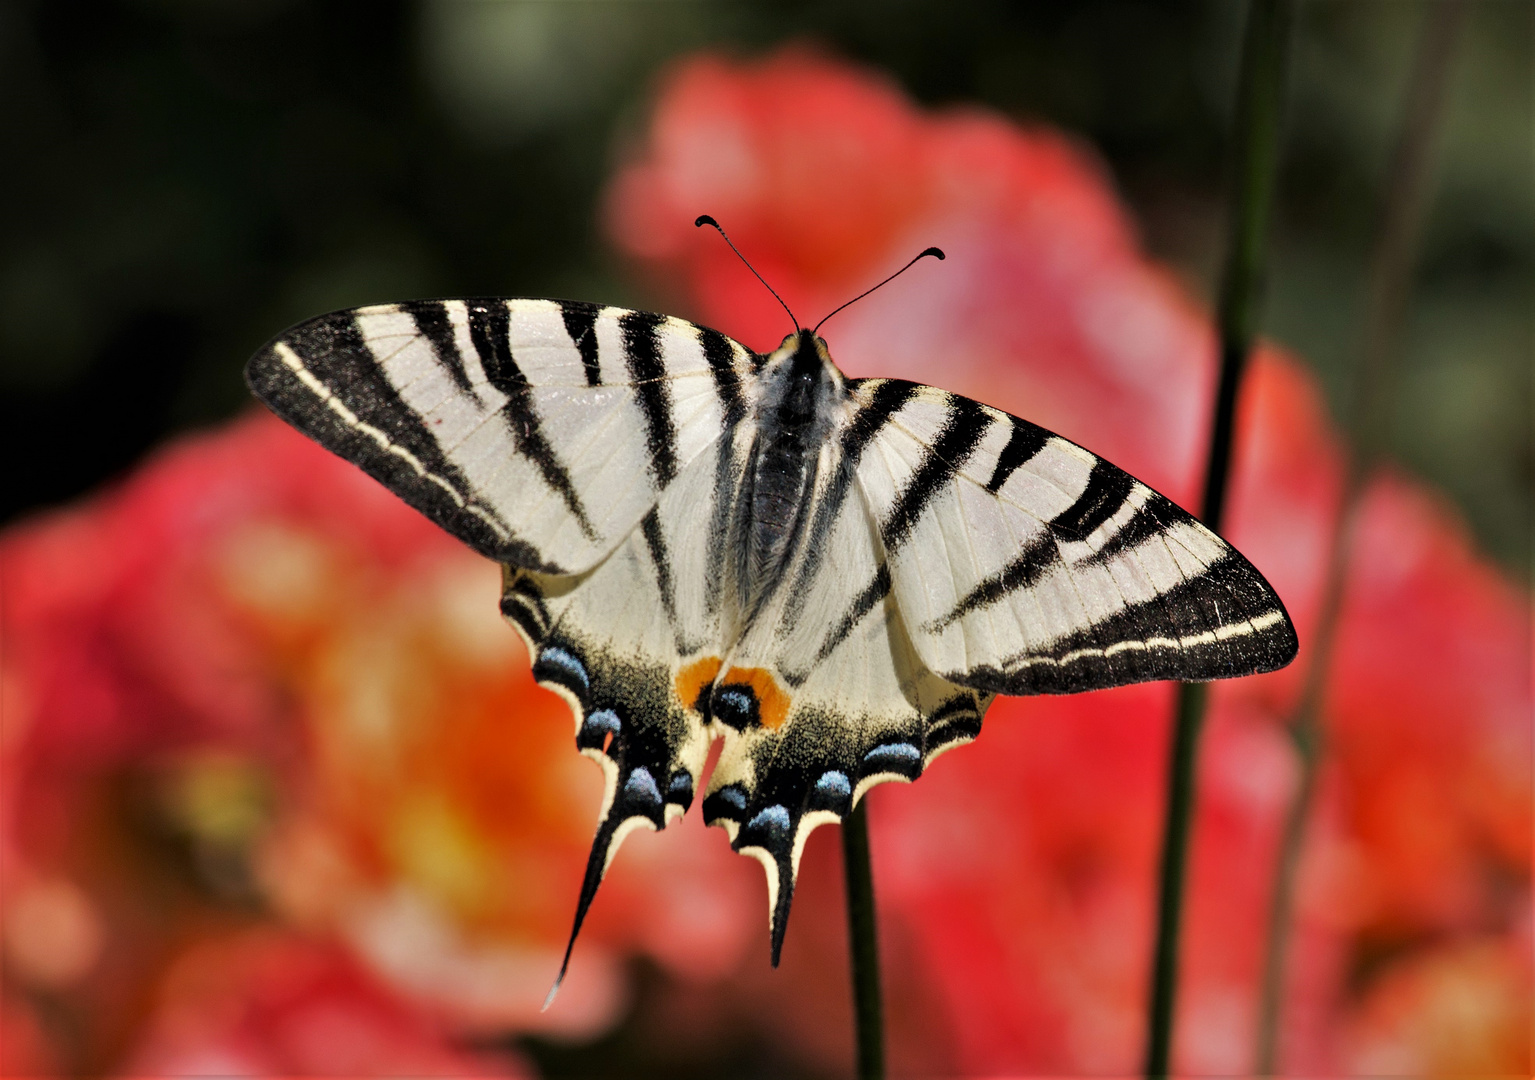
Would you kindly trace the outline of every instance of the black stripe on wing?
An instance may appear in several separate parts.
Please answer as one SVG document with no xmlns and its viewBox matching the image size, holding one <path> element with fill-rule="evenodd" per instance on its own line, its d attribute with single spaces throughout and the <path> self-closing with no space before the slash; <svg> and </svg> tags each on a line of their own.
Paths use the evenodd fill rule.
<svg viewBox="0 0 1535 1080">
<path fill-rule="evenodd" d="M 533 389 L 516 362 L 510 346 L 510 311 L 504 301 L 470 301 L 468 305 L 469 334 L 487 379 L 509 399 L 502 409 L 517 450 L 533 462 L 543 480 L 563 501 L 587 539 L 596 542 L 599 538 L 568 472 L 543 431 L 541 419 L 533 401 Z"/>
<path fill-rule="evenodd" d="M 1197 522 L 1192 516 L 1166 499 L 1153 495 L 1134 512 L 1127 521 L 1109 536 L 1095 552 L 1083 561 L 1087 564 L 1101 564 L 1162 534 L 1175 524 Z"/>
<path fill-rule="evenodd" d="M 983 715 L 990 703 L 989 697 L 982 703 L 971 693 L 961 693 L 947 701 L 928 716 L 923 759 L 928 762 L 938 753 L 962 743 L 973 741 L 980 733 Z"/>
<path fill-rule="evenodd" d="M 718 396 L 724 408 L 726 427 L 733 425 L 745 415 L 746 407 L 740 375 L 735 366 L 735 346 L 724 334 L 709 328 L 699 327 L 700 342 L 706 362 L 710 369 Z"/>
<path fill-rule="evenodd" d="M 853 417 L 841 438 L 844 456 L 855 466 L 864 449 L 895 414 L 924 388 L 921 384 L 900 380 L 883 379 L 879 380 L 856 380 L 848 384 L 849 393 L 856 393 L 862 386 L 872 384 L 874 388 L 869 401 Z"/>
<path fill-rule="evenodd" d="M 540 641 L 549 633 L 550 621 L 542 591 L 524 571 L 505 569 L 503 573 L 503 593 L 500 606 L 502 615 L 517 625 L 534 642 Z"/>
<path fill-rule="evenodd" d="M 361 468 L 443 528 L 489 558 L 558 574 L 562 569 L 521 538 L 491 508 L 477 501 L 466 479 L 444 455 L 419 415 L 402 401 L 359 332 L 353 310 L 317 317 L 283 333 L 254 355 L 245 368 L 246 381 L 255 395 L 280 417 L 333 452 Z"/>
<path fill-rule="evenodd" d="M 664 614 L 673 633 L 677 652 L 685 654 L 696 650 L 701 644 L 685 639 L 683 622 L 678 617 L 672 561 L 657 508 L 652 508 L 641 521 L 641 532 L 656 575 L 656 582 Z"/>
<path fill-rule="evenodd" d="M 401 309 L 411 315 L 421 335 L 428 340 L 439 363 L 448 373 L 460 391 L 472 394 L 474 389 L 470 382 L 444 302 L 439 300 L 402 303 Z"/>
<path fill-rule="evenodd" d="M 1101 459 L 1096 459 L 1083 490 L 1070 506 L 1045 523 L 1045 529 L 1024 545 L 1007 565 L 980 581 L 946 613 L 930 623 L 928 629 L 937 634 L 973 611 L 1002 602 L 1016 592 L 1033 586 L 1053 567 L 1063 564 L 1060 542 L 1080 542 L 1118 514 L 1138 485 L 1130 475 Z M 1120 536 L 1131 523 L 1137 522 L 1137 532 L 1143 530 L 1148 519 L 1140 516 L 1153 504 L 1173 505 L 1153 494 L 1146 505 L 1105 541 L 1097 557 L 1100 561 L 1122 546 Z M 1004 454 L 1013 445 L 1011 438 Z"/>
<path fill-rule="evenodd" d="M 882 562 L 872 580 L 859 592 L 840 621 L 826 637 L 813 663 L 818 664 L 825 662 L 867 615 L 888 596 L 892 587 L 892 580 L 887 563 Z"/>
<path fill-rule="evenodd" d="M 1259 573 L 1233 550 L 1204 571 L 1145 602 L 1131 606 L 1062 637 L 1046 646 L 1010 657 L 997 667 L 984 667 L 944 677 L 960 684 L 1006 694 L 1072 693 L 1152 680 L 1202 681 L 1255 674 L 1283 667 L 1294 658 L 1299 643 L 1283 605 Z"/>
<path fill-rule="evenodd" d="M 1051 530 L 1064 539 L 1083 540 L 1118 513 L 1137 484 L 1129 474 L 1099 458 L 1092 467 L 1085 488 L 1073 504 L 1050 521 Z"/>
<path fill-rule="evenodd" d="M 1048 529 L 1024 546 L 1005 567 L 976 584 L 949 612 L 930 623 L 926 629 L 933 633 L 940 633 L 959 619 L 977 610 L 1003 601 L 1017 591 L 1029 588 L 1042 578 L 1046 571 L 1062 561 L 1057 540 Z"/>
<path fill-rule="evenodd" d="M 564 326 L 580 356 L 588 386 L 598 386 L 602 383 L 599 359 L 599 348 L 594 326 L 601 307 L 590 303 L 561 300 L 560 305 Z"/>
<path fill-rule="evenodd" d="M 986 485 L 986 489 L 994 494 L 998 493 L 1003 485 L 1012 474 L 1042 451 L 1052 435 L 1044 429 L 1010 415 L 1011 427 L 1009 439 L 998 458 L 992 474 Z"/>
<path fill-rule="evenodd" d="M 629 373 L 645 420 L 647 443 L 651 457 L 650 468 L 658 490 L 670 484 L 677 474 L 676 445 L 677 436 L 671 405 L 671 394 L 659 336 L 659 329 L 666 317 L 644 312 L 626 312 L 620 319 L 620 328 Z"/>
<path fill-rule="evenodd" d="M 735 504 L 734 497 L 741 484 L 741 468 L 735 460 L 735 428 L 747 415 L 746 388 L 736 364 L 739 353 L 746 352 L 720 332 L 706 327 L 699 327 L 699 341 L 724 413 L 724 427 L 714 449 L 716 455 L 715 474 L 708 528 L 705 598 L 706 611 L 711 615 L 717 614 L 724 580 L 725 552 L 730 539 L 730 517 Z"/>
<path fill-rule="evenodd" d="M 909 536 L 930 501 L 957 473 L 978 447 L 992 422 L 986 410 L 976 401 L 957 395 L 946 395 L 949 412 L 948 418 L 899 497 L 893 509 L 881 526 L 881 536 L 888 553 L 894 553 Z"/>
</svg>

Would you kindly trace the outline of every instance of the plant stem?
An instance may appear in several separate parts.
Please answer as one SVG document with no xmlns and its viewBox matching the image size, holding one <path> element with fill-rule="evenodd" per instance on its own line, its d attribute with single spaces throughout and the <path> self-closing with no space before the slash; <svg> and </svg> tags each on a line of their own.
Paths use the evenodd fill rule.
<svg viewBox="0 0 1535 1080">
<path fill-rule="evenodd" d="M 1217 313 L 1221 361 L 1200 517 L 1211 528 L 1218 531 L 1223 519 L 1231 460 L 1237 393 L 1255 334 L 1267 253 L 1267 236 L 1277 170 L 1278 146 L 1293 14 L 1293 0 L 1252 0 L 1248 15 L 1238 89 L 1228 244 Z"/>
<path fill-rule="evenodd" d="M 1271 902 L 1262 975 L 1255 1071 L 1260 1076 L 1273 1076 L 1277 1063 L 1287 956 L 1293 912 L 1294 884 L 1315 786 L 1322 743 L 1320 713 L 1329 675 L 1361 500 L 1374 465 L 1383 450 L 1390 413 L 1391 362 L 1397 352 L 1417 245 L 1428 200 L 1431 159 L 1451 60 L 1465 10 L 1464 0 L 1440 0 L 1424 18 L 1406 91 L 1401 127 L 1387 175 L 1387 188 L 1371 268 L 1359 363 L 1348 420 L 1350 449 L 1337 522 L 1332 533 L 1319 615 L 1306 679 L 1289 727 L 1300 764 L 1300 778 L 1283 826 Z"/>
<path fill-rule="evenodd" d="M 1182 904 L 1190 827 L 1193 815 L 1195 766 L 1198 740 L 1203 724 L 1206 701 L 1206 685 L 1195 683 L 1180 684 L 1168 770 L 1167 805 L 1159 880 L 1158 915 L 1149 1019 L 1146 1072 L 1149 1077 L 1163 1077 L 1168 1074 L 1175 1007 L 1176 980 Z"/>
<path fill-rule="evenodd" d="M 861 1080 L 882 1080 L 885 1074 L 883 1017 L 876 926 L 875 905 L 867 821 L 867 799 L 863 799 L 843 821 L 841 827 L 843 847 L 857 1046 L 857 1077 Z"/>
<path fill-rule="evenodd" d="M 1292 15 L 1292 0 L 1252 0 L 1249 8 L 1237 92 L 1231 185 L 1230 232 L 1219 300 L 1220 369 L 1201 506 L 1204 523 L 1218 530 L 1223 516 L 1230 469 L 1237 392 L 1255 331 L 1275 175 Z M 1167 809 L 1160 867 L 1157 924 L 1149 1005 L 1145 1071 L 1148 1077 L 1167 1077 L 1171 1059 L 1182 908 L 1189 841 L 1194 808 L 1198 740 L 1208 695 L 1201 684 L 1181 684 L 1168 775 Z"/>
</svg>

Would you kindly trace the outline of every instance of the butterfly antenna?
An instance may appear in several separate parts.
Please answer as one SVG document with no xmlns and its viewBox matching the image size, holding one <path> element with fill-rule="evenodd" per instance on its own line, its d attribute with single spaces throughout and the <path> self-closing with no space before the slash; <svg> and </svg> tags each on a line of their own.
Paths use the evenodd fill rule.
<svg viewBox="0 0 1535 1080">
<path fill-rule="evenodd" d="M 928 247 L 899 270 L 874 286 L 838 307 L 817 323 L 811 333 L 817 333 L 820 327 L 833 316 L 842 310 L 887 284 L 903 273 L 922 258 L 932 256 L 944 261 L 945 256 L 942 250 L 936 247 Z"/>
<path fill-rule="evenodd" d="M 794 325 L 794 333 L 798 334 L 800 327 L 799 322 L 782 298 L 777 293 L 744 257 L 736 247 L 718 223 L 712 216 L 705 214 L 698 217 L 695 221 L 695 227 L 710 226 L 716 229 L 738 257 L 778 301 L 790 317 Z"/>
</svg>

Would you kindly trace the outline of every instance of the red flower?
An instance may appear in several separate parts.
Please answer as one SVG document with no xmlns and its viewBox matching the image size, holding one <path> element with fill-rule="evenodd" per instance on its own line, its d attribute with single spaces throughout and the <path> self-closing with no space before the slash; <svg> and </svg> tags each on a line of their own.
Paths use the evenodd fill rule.
<svg viewBox="0 0 1535 1080">
<path fill-rule="evenodd" d="M 204 1076 L 227 1075 L 304 1076 L 529 1076 L 510 1055 L 471 1052 L 451 1045 L 440 1023 L 387 993 L 350 957 L 335 946 L 271 932 L 255 932 L 203 943 L 179 957 L 159 988 L 155 1010 L 123 1071 L 128 1076 Z"/>
<path fill-rule="evenodd" d="M 634 887 L 634 871 L 614 874 L 612 902 L 595 913 L 565 992 L 548 1014 L 539 1011 L 564 945 L 601 780 L 572 750 L 568 708 L 534 684 L 520 642 L 496 613 L 497 571 L 364 476 L 268 416 L 254 416 L 216 434 L 188 440 L 149 462 L 122 488 L 88 505 L 10 531 L 0 544 L 3 581 L 5 739 L 0 745 L 0 885 L 8 979 L 6 1026 L 29 1032 L 30 1002 L 58 996 L 78 1020 L 60 1054 L 97 1073 L 119 1068 L 151 988 L 196 939 L 248 924 L 253 905 L 351 949 L 404 1000 L 442 1015 L 460 1034 L 534 1030 L 574 1036 L 606 1029 L 625 1002 L 621 955 L 644 947 L 680 972 L 715 974 L 734 965 L 756 926 L 753 870 L 721 848 L 635 843 L 634 863 L 645 862 L 694 903 L 665 917 L 629 917 L 661 902 Z"/>
</svg>

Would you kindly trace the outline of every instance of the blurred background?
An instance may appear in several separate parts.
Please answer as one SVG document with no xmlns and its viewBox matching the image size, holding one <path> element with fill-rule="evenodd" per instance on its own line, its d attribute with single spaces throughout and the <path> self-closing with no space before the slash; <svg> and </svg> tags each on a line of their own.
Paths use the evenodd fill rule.
<svg viewBox="0 0 1535 1080">
<path fill-rule="evenodd" d="M 0 439 L 17 468 L 0 489 L 6 618 L 0 823 L 4 1068 L 11 1074 L 839 1075 L 850 1057 L 842 933 L 834 835 L 811 843 L 782 975 L 768 972 L 760 929 L 761 875 L 695 821 L 624 848 L 557 1009 L 536 1013 L 566 927 L 597 795 L 596 773 L 570 750 L 563 706 L 537 691 L 493 607 L 495 574 L 345 471 L 253 419 L 242 362 L 285 325 L 334 308 L 419 296 L 491 294 L 586 298 L 704 317 L 759 349 L 776 344 L 775 316 L 731 318 L 705 279 L 723 265 L 662 234 L 655 180 L 711 77 L 747 120 L 782 108 L 792 134 L 795 87 L 826 81 L 828 105 L 914 125 L 980 108 L 1070 175 L 1025 184 L 1090 203 L 1079 236 L 1126 233 L 1118 258 L 1155 285 L 1183 340 L 1202 346 L 1224 239 L 1224 164 L 1245 4 L 1230 0 L 1086 0 L 1071 4 L 554 0 L 11 0 L 0 9 Z M 1535 14 L 1522 0 L 1475 0 L 1458 49 L 1395 385 L 1389 452 L 1404 480 L 1382 495 L 1377 552 L 1428 551 L 1439 568 L 1358 617 L 1356 683 L 1334 702 L 1339 765 L 1324 781 L 1287 1045 L 1295 1068 L 1358 1073 L 1520 1073 L 1529 1067 L 1529 663 L 1535 235 Z M 993 780 L 1046 793 L 994 813 L 1028 823 L 1004 904 L 923 890 L 990 819 L 956 774 L 876 798 L 876 860 L 894 879 L 886 940 L 896 1065 L 907 1074 L 1134 1070 L 1167 696 L 1157 687 L 992 714 L 993 757 L 1033 761 Z M 1324 522 L 1336 496 L 1336 434 L 1359 344 L 1368 260 L 1422 4 L 1408 0 L 1301 0 L 1262 332 L 1285 350 L 1271 379 L 1274 422 L 1313 456 L 1288 473 Z M 1248 1056 L 1268 864 L 1294 771 L 1282 731 L 1296 680 L 1230 694 L 1211 731 L 1213 831 L 1197 896 L 1232 895 L 1228 870 L 1250 891 L 1198 952 L 1184 1067 L 1240 1073 Z M 1122 386 L 1112 424 L 1040 374 L 1041 413 L 1010 382 L 947 383 L 1068 431 L 1187 500 L 1193 475 Z M 896 251 L 870 241 L 837 273 L 806 268 L 740 192 L 713 180 L 671 184 L 676 219 L 714 212 L 792 299 L 848 296 Z M 1308 630 L 1320 548 L 1316 528 L 1252 553 Z M 945 379 L 849 313 L 841 331 L 866 371 Z M 1002 975 L 985 965 L 1013 930 L 1043 912 L 1062 940 L 1020 943 Z M 776 220 L 814 237 L 837 232 L 809 200 Z M 890 243 L 952 245 L 936 210 Z M 971 332 L 934 286 L 935 326 Z M 1437 696 L 1389 687 L 1432 668 Z M 1404 646 L 1386 632 L 1433 622 Z M 1205 359 L 1178 369 L 1197 388 Z"/>
</svg>

